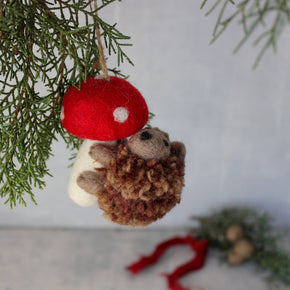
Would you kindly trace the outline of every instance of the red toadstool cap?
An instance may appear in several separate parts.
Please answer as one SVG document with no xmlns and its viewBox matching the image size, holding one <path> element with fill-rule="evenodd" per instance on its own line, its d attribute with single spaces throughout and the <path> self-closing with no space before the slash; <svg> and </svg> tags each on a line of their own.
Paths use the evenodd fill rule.
<svg viewBox="0 0 290 290">
<path fill-rule="evenodd" d="M 62 110 L 61 117 L 64 128 L 70 133 L 80 138 L 103 141 L 111 141 L 125 138 L 133 134 L 139 130 L 147 123 L 149 114 L 147 104 L 139 91 L 127 81 L 118 77 L 110 77 L 110 81 L 100 78 L 88 77 L 86 82 L 82 81 L 80 91 L 75 87 L 71 87 L 66 93 L 62 102 Z"/>
</svg>

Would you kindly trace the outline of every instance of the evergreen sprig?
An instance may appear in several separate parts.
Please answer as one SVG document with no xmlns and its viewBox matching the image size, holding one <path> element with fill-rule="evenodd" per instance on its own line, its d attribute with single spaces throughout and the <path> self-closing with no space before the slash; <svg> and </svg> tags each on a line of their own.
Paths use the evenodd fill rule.
<svg viewBox="0 0 290 290">
<path fill-rule="evenodd" d="M 213 32 L 211 43 L 215 42 L 232 22 L 236 20 L 242 25 L 243 35 L 241 39 L 234 49 L 234 53 L 238 52 L 242 46 L 246 43 L 251 36 L 255 35 L 255 39 L 253 43 L 256 46 L 261 44 L 261 47 L 252 68 L 256 68 L 267 50 L 272 47 L 275 52 L 277 49 L 277 43 L 281 33 L 287 24 L 290 24 L 290 0 L 243 0 L 239 1 L 227 0 L 214 0 L 212 5 L 206 14 L 206 16 L 210 15 L 213 11 L 219 10 L 217 20 Z M 203 0 L 201 7 L 201 9 L 209 5 L 210 0 Z"/>
<path fill-rule="evenodd" d="M 73 85 L 79 86 L 80 82 L 89 76 L 99 73 L 99 52 L 96 39 L 96 26 L 101 25 L 109 53 L 117 53 L 118 63 L 125 61 L 132 63 L 124 51 L 122 46 L 127 46 L 129 37 L 123 34 L 116 28 L 116 24 L 111 25 L 98 17 L 90 6 L 90 1 L 70 0 L 0 0 L 0 101 L 0 182 L 1 186 L 0 195 L 12 207 L 18 203 L 26 205 L 25 195 L 29 194 L 33 202 L 36 203 L 33 192 L 34 187 L 44 188 L 45 184 L 43 177 L 50 174 L 46 164 L 48 158 L 52 155 L 51 148 L 52 141 L 57 139 L 58 135 L 62 137 L 70 149 L 79 148 L 80 140 L 66 133 L 62 128 L 59 117 L 62 97 L 68 88 Z M 103 0 L 97 10 L 102 9 L 117 0 Z M 120 74 L 119 70 L 110 68 L 111 73 Z"/>
<path fill-rule="evenodd" d="M 290 285 L 290 253 L 282 250 L 280 243 L 283 236 L 277 235 L 273 229 L 272 224 L 273 219 L 269 214 L 260 212 L 255 209 L 251 208 L 230 207 L 214 212 L 208 216 L 204 217 L 191 217 L 199 222 L 199 226 L 193 229 L 194 235 L 198 238 L 209 240 L 211 246 L 221 250 L 225 254 L 231 249 L 232 245 L 226 238 L 226 232 L 229 227 L 233 225 L 238 225 L 243 229 L 245 237 L 249 239 L 255 246 L 255 253 L 251 259 L 256 264 L 259 269 L 266 270 L 269 274 L 267 278 L 272 282 L 281 281 L 287 285 Z M 226 254 L 222 256 L 226 259 Z"/>
</svg>

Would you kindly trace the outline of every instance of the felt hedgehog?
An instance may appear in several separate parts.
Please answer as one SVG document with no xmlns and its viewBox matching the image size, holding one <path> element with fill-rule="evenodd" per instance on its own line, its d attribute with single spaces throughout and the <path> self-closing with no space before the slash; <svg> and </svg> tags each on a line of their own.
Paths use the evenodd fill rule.
<svg viewBox="0 0 290 290">
<path fill-rule="evenodd" d="M 79 187 L 76 181 L 81 172 L 89 170 L 94 171 L 95 168 L 100 168 L 104 166 L 100 161 L 93 160 L 88 153 L 92 145 L 98 143 L 109 146 L 116 146 L 118 140 L 126 138 L 132 135 L 142 128 L 147 123 L 149 114 L 147 105 L 141 93 L 125 79 L 111 76 L 109 82 L 98 75 L 94 77 L 88 77 L 86 81 L 82 81 L 79 89 L 75 86 L 68 89 L 63 98 L 60 117 L 64 128 L 70 133 L 83 140 L 72 169 L 68 186 L 68 194 L 73 201 L 80 206 L 85 207 L 93 206 L 97 204 L 97 196 L 88 193 Z"/>
<path fill-rule="evenodd" d="M 78 176 L 77 181 L 78 185 L 87 192 L 97 197 L 99 207 L 104 211 L 104 217 L 113 222 L 124 225 L 137 226 L 145 226 L 161 218 L 177 204 L 180 200 L 182 188 L 184 185 L 184 168 L 185 146 L 179 142 L 170 142 L 168 134 L 156 128 L 151 129 L 145 128 L 132 135 L 128 141 L 125 139 L 114 145 L 109 146 L 105 144 L 97 143 L 90 147 L 89 154 L 93 160 L 97 160 L 102 163 L 104 167 L 93 170 L 84 171 Z"/>
</svg>

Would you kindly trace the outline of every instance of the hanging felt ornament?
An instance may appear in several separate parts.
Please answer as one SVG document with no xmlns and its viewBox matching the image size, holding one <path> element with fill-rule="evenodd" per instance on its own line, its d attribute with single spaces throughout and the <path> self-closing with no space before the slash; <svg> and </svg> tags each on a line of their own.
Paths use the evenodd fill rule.
<svg viewBox="0 0 290 290">
<path fill-rule="evenodd" d="M 89 77 L 86 81 L 81 83 L 81 89 L 79 90 L 75 87 L 71 87 L 64 96 L 62 103 L 62 107 L 61 118 L 63 126 L 68 132 L 80 138 L 85 139 L 79 151 L 74 165 L 71 174 L 69 185 L 69 194 L 72 200 L 81 206 L 91 206 L 97 204 L 97 197 L 91 194 L 92 190 L 88 193 L 80 188 L 77 183 L 77 179 L 82 171 L 93 171 L 97 168 L 103 167 L 103 163 L 91 157 L 88 153 L 93 144 L 101 143 L 107 147 L 109 153 L 110 148 L 116 148 L 117 140 L 126 138 L 142 128 L 146 123 L 148 119 L 148 109 L 145 101 L 141 94 L 126 80 L 116 77 L 111 77 L 109 82 L 103 78 L 97 78 Z M 95 190 L 99 190 L 96 186 Z"/>
<path fill-rule="evenodd" d="M 72 134 L 84 139 L 72 169 L 69 185 L 69 195 L 74 202 L 81 206 L 92 206 L 98 203 L 106 218 L 119 224 L 135 226 L 145 226 L 162 217 L 179 202 L 184 181 L 184 168 L 185 146 L 179 142 L 170 142 L 168 134 L 156 128 L 148 128 L 142 129 L 148 120 L 148 109 L 144 99 L 137 89 L 125 80 L 117 77 L 110 77 L 110 81 L 100 78 L 89 77 L 86 81 L 81 83 L 81 90 L 74 87 L 70 88 L 63 98 L 61 119 L 64 127 Z M 132 136 L 127 140 L 127 136 Z"/>
<path fill-rule="evenodd" d="M 82 81 L 79 89 L 72 87 L 65 94 L 62 102 L 61 117 L 63 127 L 70 133 L 84 140 L 77 155 L 71 174 L 68 191 L 69 195 L 74 202 L 81 206 L 92 206 L 96 204 L 104 211 L 104 216 L 111 221 L 122 225 L 145 226 L 162 217 L 179 202 L 184 181 L 184 168 L 185 146 L 179 142 L 170 142 L 168 134 L 156 128 L 148 128 L 142 129 L 147 123 L 149 115 L 147 104 L 139 91 L 127 81 L 115 76 L 109 76 L 107 69 L 100 39 L 100 33 L 97 28 L 97 36 L 100 54 L 100 63 L 104 76 L 88 77 L 86 81 Z"/>
</svg>

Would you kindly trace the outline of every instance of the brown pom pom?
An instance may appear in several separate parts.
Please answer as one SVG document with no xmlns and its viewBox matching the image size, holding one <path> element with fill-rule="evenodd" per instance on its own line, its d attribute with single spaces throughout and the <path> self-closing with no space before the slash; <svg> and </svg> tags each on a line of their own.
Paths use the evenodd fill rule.
<svg viewBox="0 0 290 290">
<path fill-rule="evenodd" d="M 232 251 L 228 254 L 228 260 L 229 264 L 234 265 L 239 265 L 244 262 L 244 258 L 240 256 L 236 253 Z"/>
<path fill-rule="evenodd" d="M 112 160 L 108 168 L 97 169 L 104 174 L 105 184 L 105 190 L 98 192 L 98 200 L 99 206 L 104 212 L 104 217 L 118 224 L 136 226 L 145 226 L 162 217 L 176 205 L 180 200 L 182 188 L 184 185 L 184 157 L 185 153 L 184 144 L 177 142 L 173 142 L 171 148 L 171 152 L 170 156 L 165 157 L 160 160 L 145 160 L 130 152 L 129 148 L 120 143 L 117 157 Z"/>
<path fill-rule="evenodd" d="M 243 238 L 236 242 L 232 250 L 229 254 L 228 258 L 228 262 L 233 265 L 238 265 L 245 261 L 251 257 L 252 257 L 255 251 L 255 248 L 253 244 L 248 240 Z"/>
<path fill-rule="evenodd" d="M 235 242 L 242 238 L 244 234 L 243 229 L 238 225 L 233 225 L 229 227 L 226 232 L 226 239 L 231 242 Z"/>
</svg>

